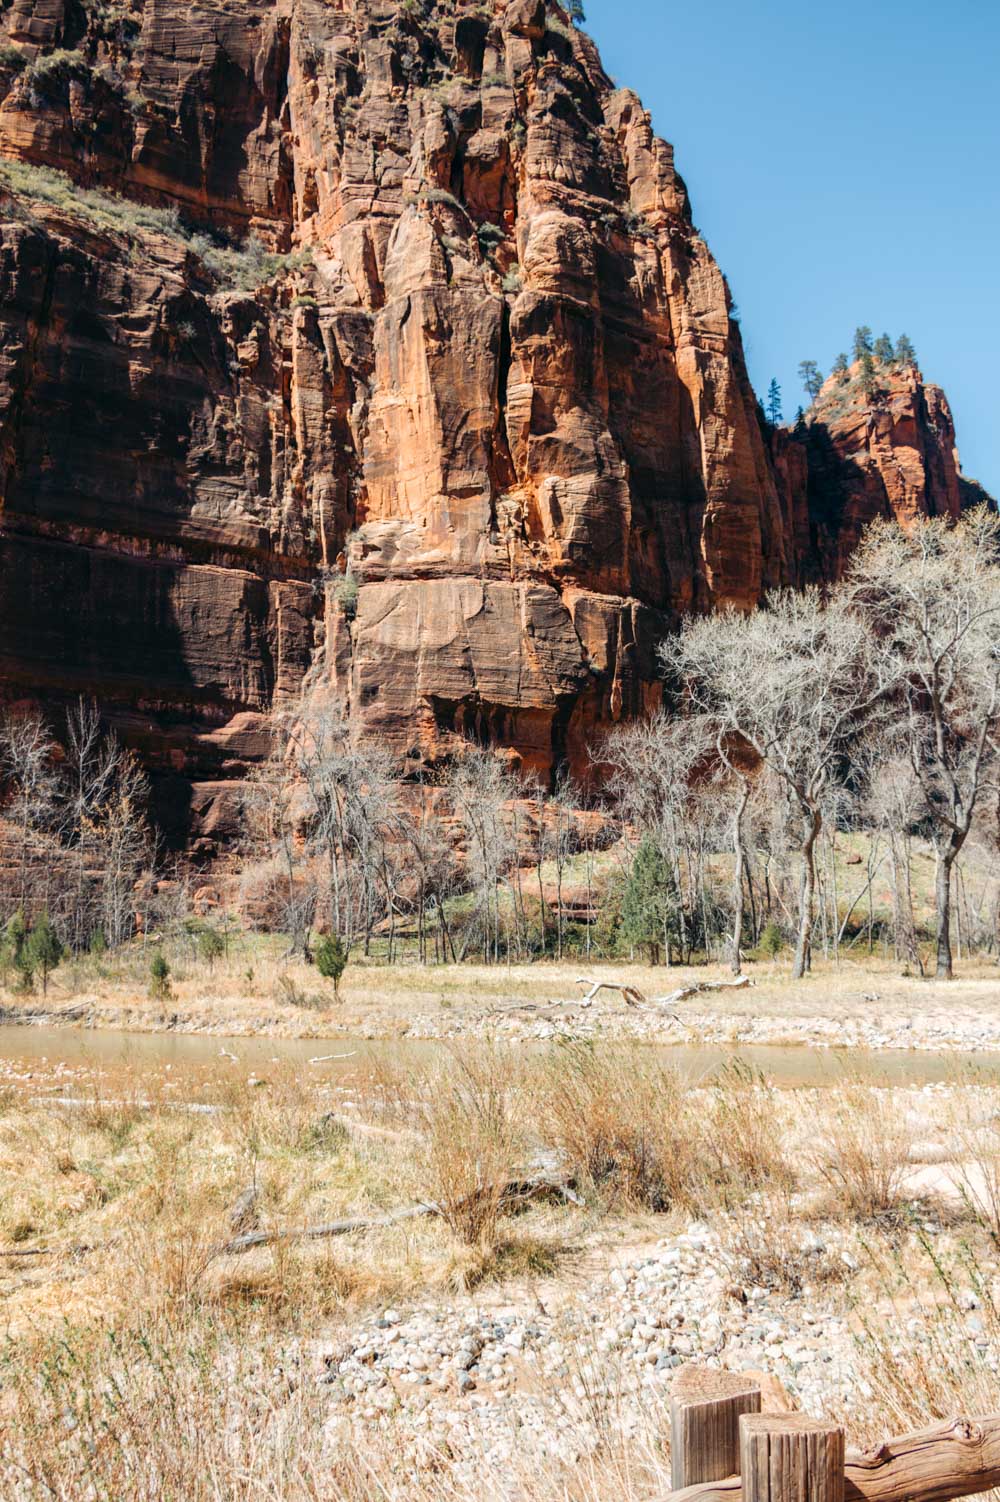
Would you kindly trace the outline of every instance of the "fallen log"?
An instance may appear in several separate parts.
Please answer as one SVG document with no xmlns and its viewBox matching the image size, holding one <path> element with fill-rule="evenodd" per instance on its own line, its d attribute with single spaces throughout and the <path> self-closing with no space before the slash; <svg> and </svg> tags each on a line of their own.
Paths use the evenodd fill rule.
<svg viewBox="0 0 1000 1502">
<path fill-rule="evenodd" d="M 845 1457 L 845 1502 L 949 1502 L 953 1499 L 978 1494 L 1000 1486 L 1000 1414 L 976 1418 L 957 1418 L 864 1450 L 848 1450 Z M 742 1502 L 743 1490 L 739 1475 L 717 1482 L 692 1486 L 666 1494 L 665 1502 Z"/>
<path fill-rule="evenodd" d="M 669 1006 L 699 994 L 719 992 L 725 990 L 740 990 L 756 985 L 752 978 L 744 976 L 731 981 L 703 981 L 679 988 L 667 996 L 652 998 L 652 1004 L 656 1006 Z"/>
<path fill-rule="evenodd" d="M 577 984 L 590 987 L 585 996 L 578 1001 L 565 1003 L 567 1005 L 589 1006 L 597 994 L 603 990 L 618 991 L 628 1006 L 639 1006 L 648 1004 L 647 999 L 637 988 L 624 984 L 591 979 L 586 977 L 577 979 Z"/>
<path fill-rule="evenodd" d="M 444 1215 L 449 1207 L 440 1202 L 428 1201 L 404 1207 L 375 1218 L 351 1217 L 315 1226 L 272 1231 L 258 1231 L 239 1236 L 216 1248 L 212 1256 L 237 1255 L 263 1245 L 330 1238 L 383 1228 L 418 1219 Z M 510 1182 L 501 1190 L 500 1203 L 506 1205 L 551 1194 L 580 1207 L 584 1202 L 568 1183 L 546 1177 L 532 1179 Z M 485 1190 L 459 1200 L 453 1208 L 457 1210 L 465 1208 L 484 1197 Z"/>
<path fill-rule="evenodd" d="M 217 1246 L 211 1253 L 211 1257 L 239 1254 L 264 1245 L 331 1238 L 383 1228 L 418 1219 L 444 1215 L 448 1207 L 441 1202 L 427 1201 L 404 1207 L 377 1217 L 350 1217 L 325 1224 L 280 1230 L 262 1230 L 245 1233 Z M 506 1205 L 552 1195 L 578 1207 L 583 1207 L 584 1201 L 568 1182 L 546 1176 L 525 1180 L 511 1181 L 501 1190 L 500 1203 Z M 57 1255 L 72 1256 L 106 1249 L 115 1243 L 108 1241 L 67 1247 L 35 1247 L 0 1250 L 0 1259 L 25 1259 Z M 462 1210 L 484 1196 L 484 1190 L 458 1201 L 453 1208 Z"/>
</svg>

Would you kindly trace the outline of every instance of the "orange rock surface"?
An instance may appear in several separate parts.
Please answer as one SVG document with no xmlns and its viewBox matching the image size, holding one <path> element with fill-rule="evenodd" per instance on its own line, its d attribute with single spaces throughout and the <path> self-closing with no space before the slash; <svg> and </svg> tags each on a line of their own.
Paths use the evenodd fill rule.
<svg viewBox="0 0 1000 1502">
<path fill-rule="evenodd" d="M 654 646 L 682 611 L 754 604 L 767 588 L 831 569 L 885 495 L 899 513 L 956 503 L 953 439 L 945 399 L 913 377 L 878 415 L 829 427 L 836 460 L 825 470 L 816 422 L 803 455 L 761 427 L 724 278 L 692 222 L 686 189 L 639 99 L 607 78 L 593 44 L 552 0 L 194 0 L 118 0 L 85 9 L 72 0 L 12 0 L 0 59 L 0 668 L 9 693 L 56 703 L 91 692 L 147 759 L 169 829 L 209 852 L 232 831 L 231 785 L 267 745 L 269 715 L 296 698 L 308 674 L 411 766 L 445 757 L 463 734 L 511 746 L 539 773 L 586 765 L 586 744 L 604 726 L 659 702 Z"/>
</svg>

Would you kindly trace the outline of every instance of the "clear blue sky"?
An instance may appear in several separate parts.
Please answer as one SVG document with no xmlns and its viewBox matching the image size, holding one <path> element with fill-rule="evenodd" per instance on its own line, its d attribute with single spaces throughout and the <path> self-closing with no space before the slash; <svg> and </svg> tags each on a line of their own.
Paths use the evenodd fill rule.
<svg viewBox="0 0 1000 1502">
<path fill-rule="evenodd" d="M 859 323 L 911 336 L 926 378 L 944 387 L 953 407 L 964 470 L 1000 497 L 1000 4 L 986 0 L 845 0 L 817 6 L 789 0 L 586 0 L 587 29 L 599 45 L 607 72 L 642 95 L 658 133 L 673 143 L 697 224 L 729 279 L 739 308 L 752 379 L 761 395 L 774 374 L 782 384 L 786 418 L 803 399 L 797 379 L 798 361 L 813 357 L 826 372 Z"/>
</svg>

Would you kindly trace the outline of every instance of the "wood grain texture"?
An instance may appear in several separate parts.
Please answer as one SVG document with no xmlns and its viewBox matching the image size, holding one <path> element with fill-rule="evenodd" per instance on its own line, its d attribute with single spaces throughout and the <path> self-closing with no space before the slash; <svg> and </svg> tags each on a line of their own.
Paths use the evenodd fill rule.
<svg viewBox="0 0 1000 1502">
<path fill-rule="evenodd" d="M 671 1406 L 671 1481 L 676 1488 L 723 1479 L 738 1465 L 739 1446 L 739 1422 L 742 1415 L 760 1413 L 761 1399 L 759 1384 L 741 1375 L 725 1371 L 691 1366 L 681 1370 L 673 1386 Z"/>
<path fill-rule="evenodd" d="M 843 1429 L 799 1415 L 765 1415 L 745 1414 L 740 1420 L 740 1469 L 744 1502 L 844 1502 L 845 1486 L 844 1475 L 845 1449 Z"/>
<path fill-rule="evenodd" d="M 847 1450 L 845 1457 L 845 1502 L 947 1502 L 1000 1487 L 1000 1413 L 982 1417 L 958 1418 L 886 1442 L 867 1450 Z M 743 1490 L 739 1474 L 714 1483 L 692 1486 L 669 1494 L 669 1502 L 740 1502 Z"/>
</svg>

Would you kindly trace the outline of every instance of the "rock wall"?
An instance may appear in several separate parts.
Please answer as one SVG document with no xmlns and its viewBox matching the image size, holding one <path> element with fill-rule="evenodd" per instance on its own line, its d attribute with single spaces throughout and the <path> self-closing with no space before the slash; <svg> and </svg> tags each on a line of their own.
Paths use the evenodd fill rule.
<svg viewBox="0 0 1000 1502">
<path fill-rule="evenodd" d="M 943 390 L 925 382 L 915 363 L 878 367 L 867 391 L 858 364 L 842 374 L 830 376 L 799 427 L 772 435 L 772 456 L 792 541 L 798 580 L 837 578 L 865 528 L 876 518 L 891 518 L 905 526 L 921 516 L 958 517 L 963 505 L 989 496 L 961 475 L 952 415 Z"/>
<path fill-rule="evenodd" d="M 681 611 L 753 604 L 764 590 L 826 567 L 878 500 L 865 477 L 898 431 L 841 435 L 860 476 L 841 496 L 810 444 L 808 464 L 762 431 L 724 279 L 693 225 L 685 187 L 637 97 L 606 77 L 594 47 L 553 0 L 195 0 L 118 0 L 86 9 L 78 0 L 16 0 L 3 12 L 0 57 L 0 666 L 8 698 L 95 695 L 151 765 L 168 828 L 210 854 L 232 825 L 226 789 L 266 747 L 270 717 L 310 683 L 338 696 L 361 727 L 389 740 L 405 767 L 436 762 L 464 735 L 508 745 L 539 774 L 586 766 L 586 744 L 602 726 L 656 705 L 655 643 Z M 913 390 L 911 419 L 947 437 L 947 406 Z M 943 453 L 932 483 L 951 496 L 955 477 Z M 900 505 L 919 505 L 919 484 L 903 478 Z"/>
</svg>

